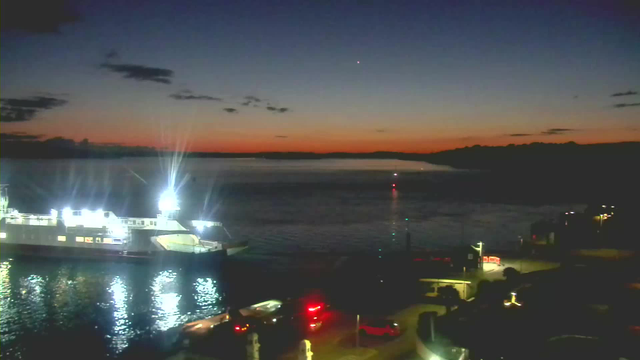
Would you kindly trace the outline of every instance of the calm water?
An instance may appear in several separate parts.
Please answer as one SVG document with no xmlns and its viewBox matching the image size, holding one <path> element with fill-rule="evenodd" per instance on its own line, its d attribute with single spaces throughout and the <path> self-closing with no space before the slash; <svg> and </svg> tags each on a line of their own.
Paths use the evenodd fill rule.
<svg viewBox="0 0 640 360">
<path fill-rule="evenodd" d="M 236 240 L 249 240 L 251 248 L 245 258 L 271 253 L 307 250 L 368 251 L 402 249 L 406 225 L 411 229 L 413 246 L 420 248 L 444 248 L 462 243 L 486 242 L 488 248 L 516 249 L 519 235 L 528 236 L 530 222 L 570 209 L 578 210 L 579 204 L 530 205 L 523 201 L 506 203 L 483 195 L 483 190 L 476 188 L 470 173 L 425 163 L 388 160 L 341 160 L 283 161 L 245 159 L 193 159 L 172 167 L 170 158 L 148 159 L 32 161 L 1 161 L 1 182 L 10 184 L 11 206 L 23 211 L 48 213 L 49 209 L 69 206 L 73 208 L 108 209 L 125 216 L 155 216 L 157 196 L 174 178 L 185 218 L 221 220 Z M 31 357 L 29 350 L 39 343 L 62 349 L 73 344 L 74 334 L 91 335 L 96 355 L 117 356 L 131 343 L 191 321 L 221 312 L 226 305 L 217 273 L 187 273 L 178 268 L 150 268 L 134 264 L 30 262 L 3 261 L 1 276 L 0 328 L 2 357 Z"/>
</svg>

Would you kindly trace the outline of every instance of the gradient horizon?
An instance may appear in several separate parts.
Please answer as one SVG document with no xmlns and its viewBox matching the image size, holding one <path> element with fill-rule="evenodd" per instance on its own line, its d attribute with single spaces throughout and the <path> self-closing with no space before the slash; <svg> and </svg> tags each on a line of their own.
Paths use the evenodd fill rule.
<svg viewBox="0 0 640 360">
<path fill-rule="evenodd" d="M 260 1 L 182 3 L 162 0 L 150 7 L 119 0 L 100 4 L 74 3 L 83 20 L 61 26 L 59 35 L 2 32 L 0 93 L 3 99 L 31 97 L 43 92 L 68 101 L 66 105 L 42 111 L 30 121 L 0 123 L 2 133 L 22 132 L 47 137 L 61 136 L 79 141 L 87 137 L 92 143 L 114 143 L 207 152 L 362 152 L 387 151 L 424 153 L 475 145 L 502 145 L 541 142 L 601 143 L 640 140 L 640 95 L 612 97 L 614 93 L 640 90 L 640 22 L 635 21 L 639 8 L 621 2 L 587 1 L 577 5 L 548 1 L 496 4 L 406 1 L 387 3 L 288 1 L 267 4 Z M 117 51 L 117 62 L 174 70 L 170 84 L 131 80 L 99 67 L 112 48 Z M 168 97 L 185 89 L 224 101 L 178 100 Z M 259 108 L 241 105 L 247 95 L 264 99 Z M 290 110 L 279 114 L 265 109 L 267 103 Z M 239 113 L 225 113 L 224 108 L 235 108 Z M 630 104 L 622 109 L 613 106 L 621 103 Z"/>
</svg>

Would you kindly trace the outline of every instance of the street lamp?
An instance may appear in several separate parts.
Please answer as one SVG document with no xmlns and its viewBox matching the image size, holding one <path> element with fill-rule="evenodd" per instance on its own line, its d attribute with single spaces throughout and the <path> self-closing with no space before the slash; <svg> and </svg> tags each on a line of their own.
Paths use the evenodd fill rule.
<svg viewBox="0 0 640 360">
<path fill-rule="evenodd" d="M 480 267 L 481 271 L 483 268 L 483 242 L 478 242 L 479 247 L 474 247 L 472 246 L 475 250 L 479 252 L 479 258 L 481 266 Z"/>
</svg>

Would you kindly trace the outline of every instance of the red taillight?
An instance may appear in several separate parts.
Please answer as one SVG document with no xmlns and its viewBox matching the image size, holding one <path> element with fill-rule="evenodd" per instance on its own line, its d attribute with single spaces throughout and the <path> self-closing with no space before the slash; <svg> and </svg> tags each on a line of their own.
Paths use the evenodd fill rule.
<svg viewBox="0 0 640 360">
<path fill-rule="evenodd" d="M 313 306 L 308 308 L 309 313 L 310 312 L 314 312 L 320 310 L 322 307 L 322 305 L 316 305 L 318 306 Z"/>
<path fill-rule="evenodd" d="M 239 332 L 243 332 L 247 330 L 249 326 L 249 324 L 244 324 L 246 325 L 242 327 L 237 325 L 234 327 L 235 331 Z"/>
<path fill-rule="evenodd" d="M 315 323 L 311 323 L 310 326 L 312 328 L 314 328 L 318 325 Z"/>
</svg>

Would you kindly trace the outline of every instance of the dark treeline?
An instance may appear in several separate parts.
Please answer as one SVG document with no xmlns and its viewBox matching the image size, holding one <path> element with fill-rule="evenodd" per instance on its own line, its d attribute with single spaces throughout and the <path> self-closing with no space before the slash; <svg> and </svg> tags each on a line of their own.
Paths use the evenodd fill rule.
<svg viewBox="0 0 640 360">
<path fill-rule="evenodd" d="M 73 140 L 60 137 L 56 137 L 44 140 L 24 140 L 22 136 L 11 136 L 14 134 L 1 134 L 0 141 L 0 157 L 5 158 L 32 159 L 52 159 L 75 158 L 113 158 L 147 156 L 154 156 L 158 154 L 157 150 L 151 147 L 129 146 L 124 146 L 116 144 L 100 144 L 90 143 L 87 138 L 77 143 Z"/>
<path fill-rule="evenodd" d="M 640 199 L 640 174 L 637 170 L 637 159 L 640 154 L 640 142 L 580 145 L 572 142 L 563 144 L 536 143 L 495 147 L 475 146 L 427 154 L 390 152 L 350 153 L 265 152 L 261 153 L 209 153 L 195 152 L 187 155 L 193 158 L 250 158 L 273 159 L 392 159 L 420 161 L 462 169 L 472 169 L 481 171 L 465 172 L 463 177 L 455 173 L 440 175 L 448 180 L 441 184 L 426 173 L 405 173 L 398 185 L 406 192 L 430 190 L 430 194 L 435 198 L 444 198 L 451 196 L 468 200 L 487 201 L 496 201 L 504 203 L 583 203 L 598 202 L 637 203 Z M 151 157 L 164 156 L 166 151 L 148 147 L 133 147 L 120 145 L 91 143 L 86 139 L 79 142 L 59 137 L 45 140 L 13 134 L 0 134 L 0 157 L 30 159 Z M 261 190 L 258 185 L 252 183 L 252 191 Z M 364 184 L 342 184 L 359 188 Z M 334 185 L 318 183 L 317 188 Z M 269 184 L 270 192 L 276 184 Z"/>
<path fill-rule="evenodd" d="M 188 157 L 209 158 L 248 158 L 281 159 L 390 159 L 425 161 L 440 165 L 446 165 L 461 169 L 490 170 L 505 172 L 520 170 L 534 172 L 555 170 L 564 172 L 568 170 L 590 173 L 597 173 L 612 169 L 633 169 L 640 151 L 640 142 L 611 143 L 582 145 L 571 142 L 563 144 L 535 143 L 521 145 L 495 146 L 475 146 L 424 154 L 395 152 L 349 153 L 342 152 L 326 153 L 294 152 L 225 153 L 213 152 L 191 152 Z M 10 134 L 0 134 L 0 157 L 5 158 L 23 158 L 40 159 L 63 158 L 106 158 L 156 156 L 167 151 L 148 147 L 90 143 L 87 139 L 79 142 L 60 137 L 43 140 L 27 138 Z"/>
</svg>

